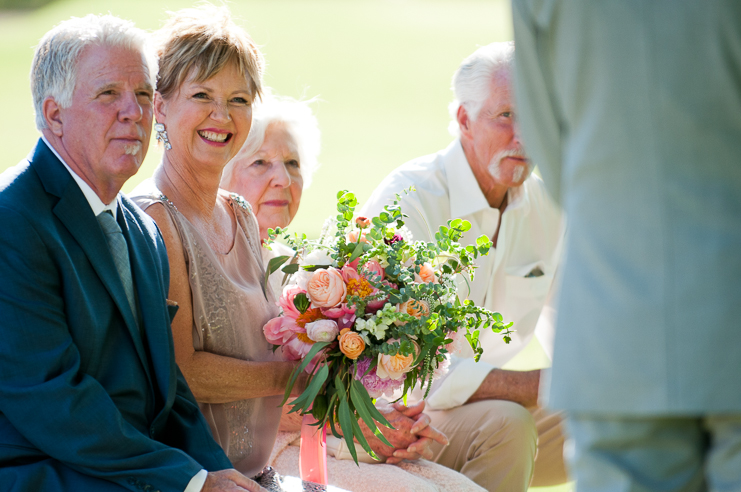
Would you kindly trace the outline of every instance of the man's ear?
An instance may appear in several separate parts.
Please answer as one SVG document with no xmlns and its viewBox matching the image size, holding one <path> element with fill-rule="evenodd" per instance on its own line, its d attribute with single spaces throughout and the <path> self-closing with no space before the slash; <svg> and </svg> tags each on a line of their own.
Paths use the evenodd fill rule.
<svg viewBox="0 0 741 492">
<path fill-rule="evenodd" d="M 45 98 L 42 104 L 42 112 L 48 128 L 56 136 L 61 138 L 63 135 L 63 124 L 61 116 L 61 107 L 55 100 L 53 97 L 50 96 Z"/>
<path fill-rule="evenodd" d="M 166 102 L 159 92 L 155 91 L 154 96 L 154 100 L 153 104 L 155 120 L 159 123 L 164 123 L 166 118 L 167 106 Z"/>
<path fill-rule="evenodd" d="M 468 136 L 469 132 L 470 119 L 466 109 L 463 105 L 460 105 L 457 112 L 457 119 L 462 136 Z"/>
</svg>

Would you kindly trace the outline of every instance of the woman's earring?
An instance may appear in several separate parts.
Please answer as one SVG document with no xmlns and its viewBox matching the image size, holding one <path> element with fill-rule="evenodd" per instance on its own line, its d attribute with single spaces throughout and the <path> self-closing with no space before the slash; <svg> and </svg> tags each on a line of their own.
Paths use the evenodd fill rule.
<svg viewBox="0 0 741 492">
<path fill-rule="evenodd" d="M 169 140 L 164 124 L 160 123 L 156 123 L 154 126 L 156 133 L 156 141 L 162 141 L 163 145 L 166 150 L 170 150 L 172 147 Z"/>
</svg>

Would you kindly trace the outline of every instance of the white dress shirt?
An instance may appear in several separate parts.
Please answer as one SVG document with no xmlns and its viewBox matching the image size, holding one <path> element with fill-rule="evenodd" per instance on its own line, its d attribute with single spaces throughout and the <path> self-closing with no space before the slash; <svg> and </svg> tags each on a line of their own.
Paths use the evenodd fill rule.
<svg viewBox="0 0 741 492">
<path fill-rule="evenodd" d="M 116 198 L 110 204 L 104 204 L 95 192 L 80 176 L 75 173 L 43 135 L 42 139 L 47 146 L 66 168 L 80 188 L 96 217 L 101 213 L 107 210 L 110 210 L 114 218 L 117 219 L 118 201 Z M 208 473 L 204 468 L 194 476 L 190 481 L 184 492 L 200 492 L 206 480 Z"/>
<path fill-rule="evenodd" d="M 544 316 L 540 319 L 558 262 L 565 225 L 561 211 L 548 195 L 540 178 L 532 174 L 522 186 L 508 190 L 509 204 L 502 215 L 497 245 L 488 255 L 478 259 L 475 279 L 468 288 L 463 282 L 459 289 L 459 297 L 471 299 L 475 304 L 502 314 L 505 322 L 514 322 L 512 340 L 508 345 L 503 342 L 502 335 L 487 331 L 481 333 L 480 341 L 484 351 L 480 361 L 474 363 L 472 350 L 453 358 L 451 369 L 445 379 L 437 382 L 427 401 L 429 408 L 446 409 L 461 405 L 470 398 L 493 368 L 501 367 L 527 346 L 535 333 L 550 358 L 552 354 L 552 323 Z M 461 244 L 472 244 L 481 235 L 493 237 L 501 214 L 498 209 L 490 207 L 466 159 L 460 141 L 456 140 L 443 151 L 413 160 L 396 169 L 379 185 L 361 211 L 361 215 L 375 216 L 400 192 L 402 212 L 409 216 L 404 221 L 416 240 L 433 240 L 435 231 L 449 220 L 459 218 L 469 221 L 472 227 L 461 239 Z M 406 195 L 401 191 L 413 185 L 417 191 Z"/>
</svg>

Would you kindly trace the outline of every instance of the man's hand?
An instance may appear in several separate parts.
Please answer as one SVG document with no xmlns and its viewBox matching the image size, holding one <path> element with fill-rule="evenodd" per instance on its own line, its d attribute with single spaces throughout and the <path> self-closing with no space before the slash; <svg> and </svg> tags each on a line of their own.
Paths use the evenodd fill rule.
<svg viewBox="0 0 741 492">
<path fill-rule="evenodd" d="M 376 406 L 379 411 L 395 428 L 394 430 L 379 425 L 380 430 L 393 447 L 384 444 L 361 422 L 361 428 L 372 450 L 381 457 L 385 457 L 388 464 L 396 464 L 405 459 L 415 460 L 421 458 L 431 459 L 434 455 L 430 446 L 434 441 L 447 446 L 448 440 L 446 436 L 430 425 L 430 417 L 422 412 L 425 405 L 424 400 L 408 408 L 399 402 L 392 405 L 384 400 L 378 400 Z"/>
<path fill-rule="evenodd" d="M 255 482 L 249 479 L 234 469 L 228 469 L 215 472 L 209 472 L 201 492 L 242 492 L 246 491 L 255 492 L 269 492 Z"/>
</svg>

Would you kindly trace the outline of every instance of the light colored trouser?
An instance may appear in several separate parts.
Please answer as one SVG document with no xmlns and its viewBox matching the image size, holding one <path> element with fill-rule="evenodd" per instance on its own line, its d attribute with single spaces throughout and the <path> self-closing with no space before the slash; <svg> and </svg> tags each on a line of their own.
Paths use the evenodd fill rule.
<svg viewBox="0 0 741 492">
<path fill-rule="evenodd" d="M 563 438 L 560 416 L 536 407 L 527 409 L 515 403 L 499 400 L 485 400 L 442 411 L 425 410 L 432 417 L 432 425 L 447 435 L 450 442 L 448 446 L 433 445 L 434 461 L 459 471 L 489 491 L 525 491 L 530 485 L 541 486 L 563 483 L 568 480 L 563 461 Z"/>
<path fill-rule="evenodd" d="M 702 418 L 670 417 L 652 418 L 602 417 L 580 414 L 570 416 L 565 422 L 571 438 L 569 464 L 577 483 L 577 491 L 624 492 L 671 491 L 681 492 L 712 491 L 741 491 L 741 415 L 714 415 Z"/>
</svg>

